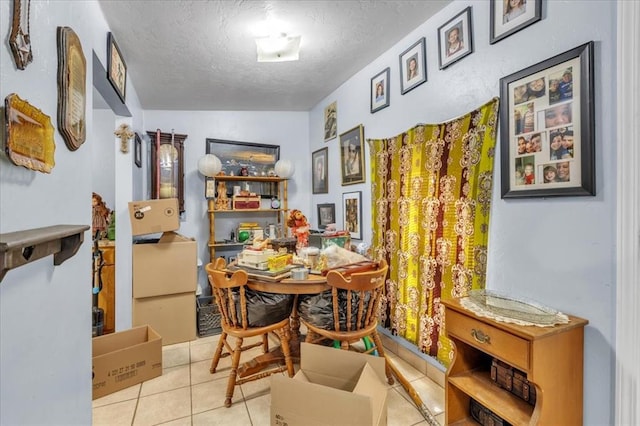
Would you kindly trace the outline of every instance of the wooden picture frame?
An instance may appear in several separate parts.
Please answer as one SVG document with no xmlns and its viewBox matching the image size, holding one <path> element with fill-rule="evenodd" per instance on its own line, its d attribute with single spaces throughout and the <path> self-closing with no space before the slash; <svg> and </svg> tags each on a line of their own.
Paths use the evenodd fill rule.
<svg viewBox="0 0 640 426">
<path fill-rule="evenodd" d="M 126 97 L 127 67 L 120 50 L 112 33 L 110 31 L 107 38 L 107 58 L 108 62 L 107 67 L 107 78 L 115 90 L 122 102 L 125 103 Z"/>
<path fill-rule="evenodd" d="M 32 60 L 33 56 L 30 38 L 30 0 L 13 0 L 13 13 L 11 30 L 9 38 L 9 45 L 17 68 L 23 71 Z"/>
<path fill-rule="evenodd" d="M 280 145 L 275 145 L 206 138 L 206 154 L 215 154 L 220 160 L 222 164 L 222 171 L 228 176 L 242 176 L 243 170 L 246 170 L 247 176 L 256 177 L 271 177 L 275 176 L 275 164 L 279 159 L 280 149 Z M 279 197 L 277 185 L 272 182 L 257 182 L 244 182 L 251 192 L 258 194 L 263 198 Z M 228 195 L 232 197 L 232 188 L 227 188 Z"/>
<path fill-rule="evenodd" d="M 343 193 L 343 207 L 344 229 L 349 232 L 352 239 L 362 240 L 362 192 L 360 191 Z"/>
<path fill-rule="evenodd" d="M 463 58 L 467 56 L 473 52 L 472 8 L 469 6 L 438 28 L 438 48 L 440 69 L 444 69 Z"/>
<path fill-rule="evenodd" d="M 426 39 L 423 37 L 407 49 L 399 56 L 400 68 L 401 95 L 403 95 L 427 81 L 426 54 Z"/>
<path fill-rule="evenodd" d="M 389 91 L 390 84 L 389 80 L 390 76 L 390 68 L 388 67 L 375 76 L 371 78 L 370 107 L 370 112 L 374 113 L 390 105 L 390 89 Z"/>
<path fill-rule="evenodd" d="M 322 148 L 312 153 L 312 190 L 313 194 L 328 193 L 328 148 Z"/>
<path fill-rule="evenodd" d="M 335 203 L 327 203 L 323 204 L 318 204 L 317 207 L 318 225 L 318 229 L 322 230 L 326 229 L 329 224 L 334 224 L 336 219 L 335 210 Z"/>
<path fill-rule="evenodd" d="M 342 186 L 365 182 L 364 139 L 364 129 L 362 124 L 361 124 L 345 132 L 340 135 L 340 145 L 342 180 Z"/>
<path fill-rule="evenodd" d="M 595 136 L 594 91 L 594 72 L 593 68 L 594 42 L 592 41 L 500 79 L 501 106 L 500 113 L 502 198 L 595 195 L 595 174 L 594 141 Z"/>
<path fill-rule="evenodd" d="M 57 73 L 58 95 L 58 129 L 70 151 L 76 151 L 86 140 L 86 61 L 80 41 L 76 33 L 69 27 L 57 27 L 58 68 Z"/>
<path fill-rule="evenodd" d="M 333 139 L 337 137 L 337 100 L 324 108 L 324 141 L 326 142 Z"/>
<path fill-rule="evenodd" d="M 136 131 L 134 141 L 134 162 L 137 167 L 140 168 L 142 167 L 142 142 L 139 134 Z"/>
<path fill-rule="evenodd" d="M 519 0 L 518 5 L 513 5 L 510 1 L 498 0 L 490 0 L 490 44 L 493 44 L 541 20 L 542 14 L 542 0 Z"/>
</svg>

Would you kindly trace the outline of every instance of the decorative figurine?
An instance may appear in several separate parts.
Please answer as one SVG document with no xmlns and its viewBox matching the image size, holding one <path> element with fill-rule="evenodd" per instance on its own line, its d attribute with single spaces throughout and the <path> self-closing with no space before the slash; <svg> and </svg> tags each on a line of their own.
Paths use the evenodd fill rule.
<svg viewBox="0 0 640 426">
<path fill-rule="evenodd" d="M 306 216 L 299 210 L 293 209 L 290 213 L 287 222 L 287 226 L 291 228 L 293 236 L 295 236 L 297 240 L 297 248 L 308 247 L 309 228 L 310 229 Z"/>
<path fill-rule="evenodd" d="M 217 187 L 217 192 L 218 196 L 215 203 L 215 210 L 229 210 L 229 200 L 227 195 L 226 182 L 218 180 Z"/>
</svg>

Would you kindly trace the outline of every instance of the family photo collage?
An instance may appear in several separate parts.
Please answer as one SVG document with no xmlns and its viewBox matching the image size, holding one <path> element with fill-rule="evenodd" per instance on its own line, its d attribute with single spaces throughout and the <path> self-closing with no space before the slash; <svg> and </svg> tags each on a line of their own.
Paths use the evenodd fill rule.
<svg viewBox="0 0 640 426">
<path fill-rule="evenodd" d="M 510 148 L 512 164 L 510 168 L 513 172 L 511 186 L 512 190 L 569 186 L 581 181 L 580 170 L 580 80 L 580 62 L 576 59 L 527 77 L 511 84 L 509 98 L 512 104 L 508 110 L 513 111 L 510 126 Z"/>
</svg>

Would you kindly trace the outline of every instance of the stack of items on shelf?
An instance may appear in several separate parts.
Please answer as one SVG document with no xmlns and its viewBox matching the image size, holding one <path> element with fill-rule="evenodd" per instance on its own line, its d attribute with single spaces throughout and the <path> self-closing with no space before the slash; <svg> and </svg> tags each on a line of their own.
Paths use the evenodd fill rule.
<svg viewBox="0 0 640 426">
<path fill-rule="evenodd" d="M 196 306 L 195 293 L 197 289 L 197 244 L 194 239 L 185 237 L 175 232 L 180 227 L 178 204 L 178 199 L 169 199 L 136 201 L 129 203 L 129 210 L 133 236 L 144 235 L 148 237 L 134 239 L 132 254 L 133 260 L 133 297 L 132 314 L 133 326 L 149 324 L 162 336 L 164 346 L 196 339 Z M 147 236 L 161 233 L 160 238 Z"/>
</svg>

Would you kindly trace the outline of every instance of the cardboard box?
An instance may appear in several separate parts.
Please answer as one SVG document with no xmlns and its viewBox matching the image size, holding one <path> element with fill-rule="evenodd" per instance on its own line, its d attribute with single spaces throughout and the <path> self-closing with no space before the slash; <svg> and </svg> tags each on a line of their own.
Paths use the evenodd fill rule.
<svg viewBox="0 0 640 426">
<path fill-rule="evenodd" d="M 162 341 L 163 345 L 167 345 L 189 341 L 196 339 L 196 312 L 195 291 L 185 293 L 159 296 L 137 299 L 133 299 L 132 311 L 133 325 L 137 325 L 148 324 L 162 336 Z"/>
<path fill-rule="evenodd" d="M 129 203 L 129 209 L 132 232 L 133 236 L 173 231 L 179 229 L 179 211 L 177 198 L 135 201 Z"/>
<path fill-rule="evenodd" d="M 317 345 L 301 343 L 301 366 L 294 378 L 277 375 L 271 376 L 271 426 L 321 425 L 378 426 L 387 425 L 387 390 L 384 358 Z"/>
<path fill-rule="evenodd" d="M 138 240 L 133 246 L 132 252 L 133 262 L 133 298 L 141 298 L 172 294 L 178 294 L 188 292 L 195 292 L 197 288 L 197 244 L 194 239 L 188 238 L 174 232 L 165 232 L 160 239 L 146 240 Z"/>
<path fill-rule="evenodd" d="M 151 326 L 144 325 L 124 331 L 96 337 L 92 339 L 93 363 L 92 374 L 93 400 L 139 383 L 162 375 L 162 338 Z"/>
</svg>

